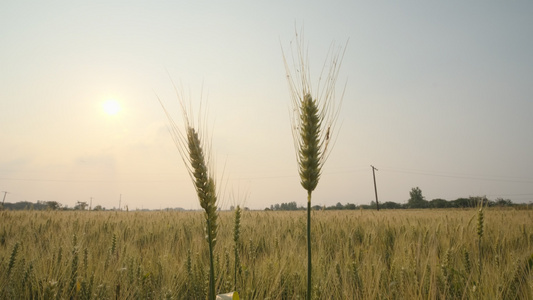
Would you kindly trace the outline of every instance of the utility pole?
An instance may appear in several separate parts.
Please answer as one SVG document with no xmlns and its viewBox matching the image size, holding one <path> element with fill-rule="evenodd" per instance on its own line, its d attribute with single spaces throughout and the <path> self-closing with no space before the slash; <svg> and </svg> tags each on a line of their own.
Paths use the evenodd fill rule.
<svg viewBox="0 0 533 300">
<path fill-rule="evenodd" d="M 121 209 L 121 196 L 122 196 L 120 193 L 119 204 L 119 212 Z"/>
<path fill-rule="evenodd" d="M 379 211 L 379 206 L 377 190 L 376 180 L 375 175 L 375 171 L 378 171 L 377 167 L 376 169 L 372 164 L 371 166 L 373 173 L 373 179 L 374 183 L 375 195 L 376 201 L 377 211 Z"/>
<path fill-rule="evenodd" d="M 89 211 L 93 210 L 92 209 L 92 201 L 93 197 L 90 197 L 90 204 Z"/>
<path fill-rule="evenodd" d="M 1 209 L 3 210 L 4 208 L 4 204 L 6 196 L 8 192 L 6 191 L 2 191 L 4 194 L 3 198 L 2 205 Z"/>
</svg>

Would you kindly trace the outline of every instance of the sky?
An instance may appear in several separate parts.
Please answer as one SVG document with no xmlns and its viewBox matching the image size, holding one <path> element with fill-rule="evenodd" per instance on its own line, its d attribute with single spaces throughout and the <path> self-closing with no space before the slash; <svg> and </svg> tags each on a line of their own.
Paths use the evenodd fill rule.
<svg viewBox="0 0 533 300">
<path fill-rule="evenodd" d="M 411 188 L 419 187 L 427 200 L 480 196 L 509 199 L 520 204 L 533 202 L 533 1 L 102 1 L 1 1 L 0 8 L 0 190 L 6 202 L 31 201 L 55 201 L 72 208 L 79 200 L 106 208 L 153 209 L 176 207 L 195 210 L 200 207 L 190 178 L 168 131 L 168 123 L 158 97 L 181 126 L 181 116 L 173 81 L 194 109 L 205 111 L 219 190 L 219 206 L 224 209 L 234 204 L 260 210 L 282 202 L 306 203 L 306 191 L 300 186 L 290 124 L 290 97 L 281 50 L 288 51 L 297 31 L 304 34 L 312 77 L 316 81 L 329 49 L 347 45 L 337 83 L 339 97 L 344 89 L 335 146 L 323 170 L 312 200 L 315 205 L 368 204 L 375 199 L 371 165 L 375 166 L 379 201 L 407 202 Z M 112 99 L 119 105 L 112 115 L 103 104 Z"/>
</svg>

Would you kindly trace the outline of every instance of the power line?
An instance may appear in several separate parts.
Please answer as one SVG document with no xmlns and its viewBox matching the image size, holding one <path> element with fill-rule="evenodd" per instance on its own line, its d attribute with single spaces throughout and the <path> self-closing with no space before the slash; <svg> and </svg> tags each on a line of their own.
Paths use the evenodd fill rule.
<svg viewBox="0 0 533 300">
<path fill-rule="evenodd" d="M 529 194 L 490 194 L 486 196 L 489 197 L 512 197 L 514 198 L 519 197 L 523 197 L 528 198 L 533 197 L 533 193 Z"/>
<path fill-rule="evenodd" d="M 504 182 L 519 183 L 533 183 L 533 180 L 529 179 L 505 179 L 505 177 L 501 177 L 500 179 L 481 176 L 475 175 L 468 175 L 454 174 L 456 175 L 448 174 L 439 174 L 435 172 L 421 171 L 409 170 L 387 169 L 381 168 L 382 170 L 387 172 L 412 174 L 438 177 L 442 177 L 462 179 L 470 179 L 484 181 Z"/>
<path fill-rule="evenodd" d="M 173 179 L 163 180 L 93 180 L 89 179 L 87 180 L 65 179 L 45 179 L 23 178 L 0 178 L 0 180 L 11 181 L 18 181 L 41 182 L 76 182 L 85 183 L 83 182 L 92 183 L 110 183 L 133 182 L 150 182 L 154 183 L 161 182 L 174 182 L 178 181 Z"/>
<path fill-rule="evenodd" d="M 436 177 L 441 177 L 461 179 L 469 179 L 483 181 L 501 182 L 520 183 L 533 183 L 533 179 L 514 177 L 491 176 L 491 177 L 476 175 L 457 174 L 441 172 L 416 170 L 398 169 L 380 167 L 381 171 L 396 173 L 412 174 Z M 137 180 L 122 180 L 80 179 L 53 179 L 31 178 L 20 178 L 2 177 L 0 180 L 11 181 L 44 182 L 62 182 L 85 183 L 165 183 L 169 182 L 174 183 L 178 181 L 182 181 L 185 179 L 165 179 L 145 180 L 141 179 Z M 247 176 L 227 178 L 231 180 L 253 180 L 272 179 L 291 178 L 298 177 L 298 174 L 290 175 L 283 175 L 267 175 L 263 176 L 259 175 L 253 176 Z M 349 174 L 362 172 L 365 170 L 361 168 L 353 168 L 355 169 L 333 170 L 324 172 L 323 175 L 332 174 Z"/>
</svg>

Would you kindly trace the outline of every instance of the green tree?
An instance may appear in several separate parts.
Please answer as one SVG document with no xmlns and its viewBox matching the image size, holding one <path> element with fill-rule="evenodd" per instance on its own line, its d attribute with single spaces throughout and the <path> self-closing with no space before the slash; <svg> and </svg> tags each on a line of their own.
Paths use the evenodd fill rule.
<svg viewBox="0 0 533 300">
<path fill-rule="evenodd" d="M 427 207 L 428 201 L 426 201 L 419 187 L 416 187 L 411 189 L 410 194 L 410 198 L 408 201 L 408 207 L 411 208 L 423 208 Z"/>
<path fill-rule="evenodd" d="M 384 209 L 401 209 L 402 207 L 402 205 L 401 204 L 389 201 L 381 204 L 380 207 Z"/>
<path fill-rule="evenodd" d="M 429 207 L 432 208 L 445 208 L 450 206 L 451 204 L 447 201 L 443 199 L 432 199 L 428 204 Z"/>
<path fill-rule="evenodd" d="M 61 204 L 56 201 L 50 201 L 46 202 L 47 206 L 50 210 L 58 210 L 61 206 Z"/>
<path fill-rule="evenodd" d="M 508 206 L 512 206 L 513 204 L 511 200 L 509 199 L 497 198 L 495 201 L 495 205 L 497 206 L 501 206 L 503 207 Z"/>
<path fill-rule="evenodd" d="M 85 210 L 88 206 L 87 202 L 78 201 L 76 206 L 73 208 L 76 210 Z"/>
<path fill-rule="evenodd" d="M 467 198 L 459 198 L 457 199 L 452 201 L 452 207 L 456 207 L 460 208 L 471 207 L 471 204 L 469 199 Z"/>
<path fill-rule="evenodd" d="M 344 207 L 344 209 L 350 210 L 354 210 L 358 208 L 357 207 L 356 205 L 351 203 L 347 203 Z"/>
</svg>

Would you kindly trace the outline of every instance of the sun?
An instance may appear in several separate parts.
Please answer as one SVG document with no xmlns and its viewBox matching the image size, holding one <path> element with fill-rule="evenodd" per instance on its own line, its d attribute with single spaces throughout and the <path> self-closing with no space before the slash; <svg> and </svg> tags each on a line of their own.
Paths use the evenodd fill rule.
<svg viewBox="0 0 533 300">
<path fill-rule="evenodd" d="M 109 115 L 115 115 L 121 111 L 121 109 L 120 105 L 117 101 L 113 99 L 109 99 L 104 102 L 103 105 L 104 112 Z"/>
</svg>

